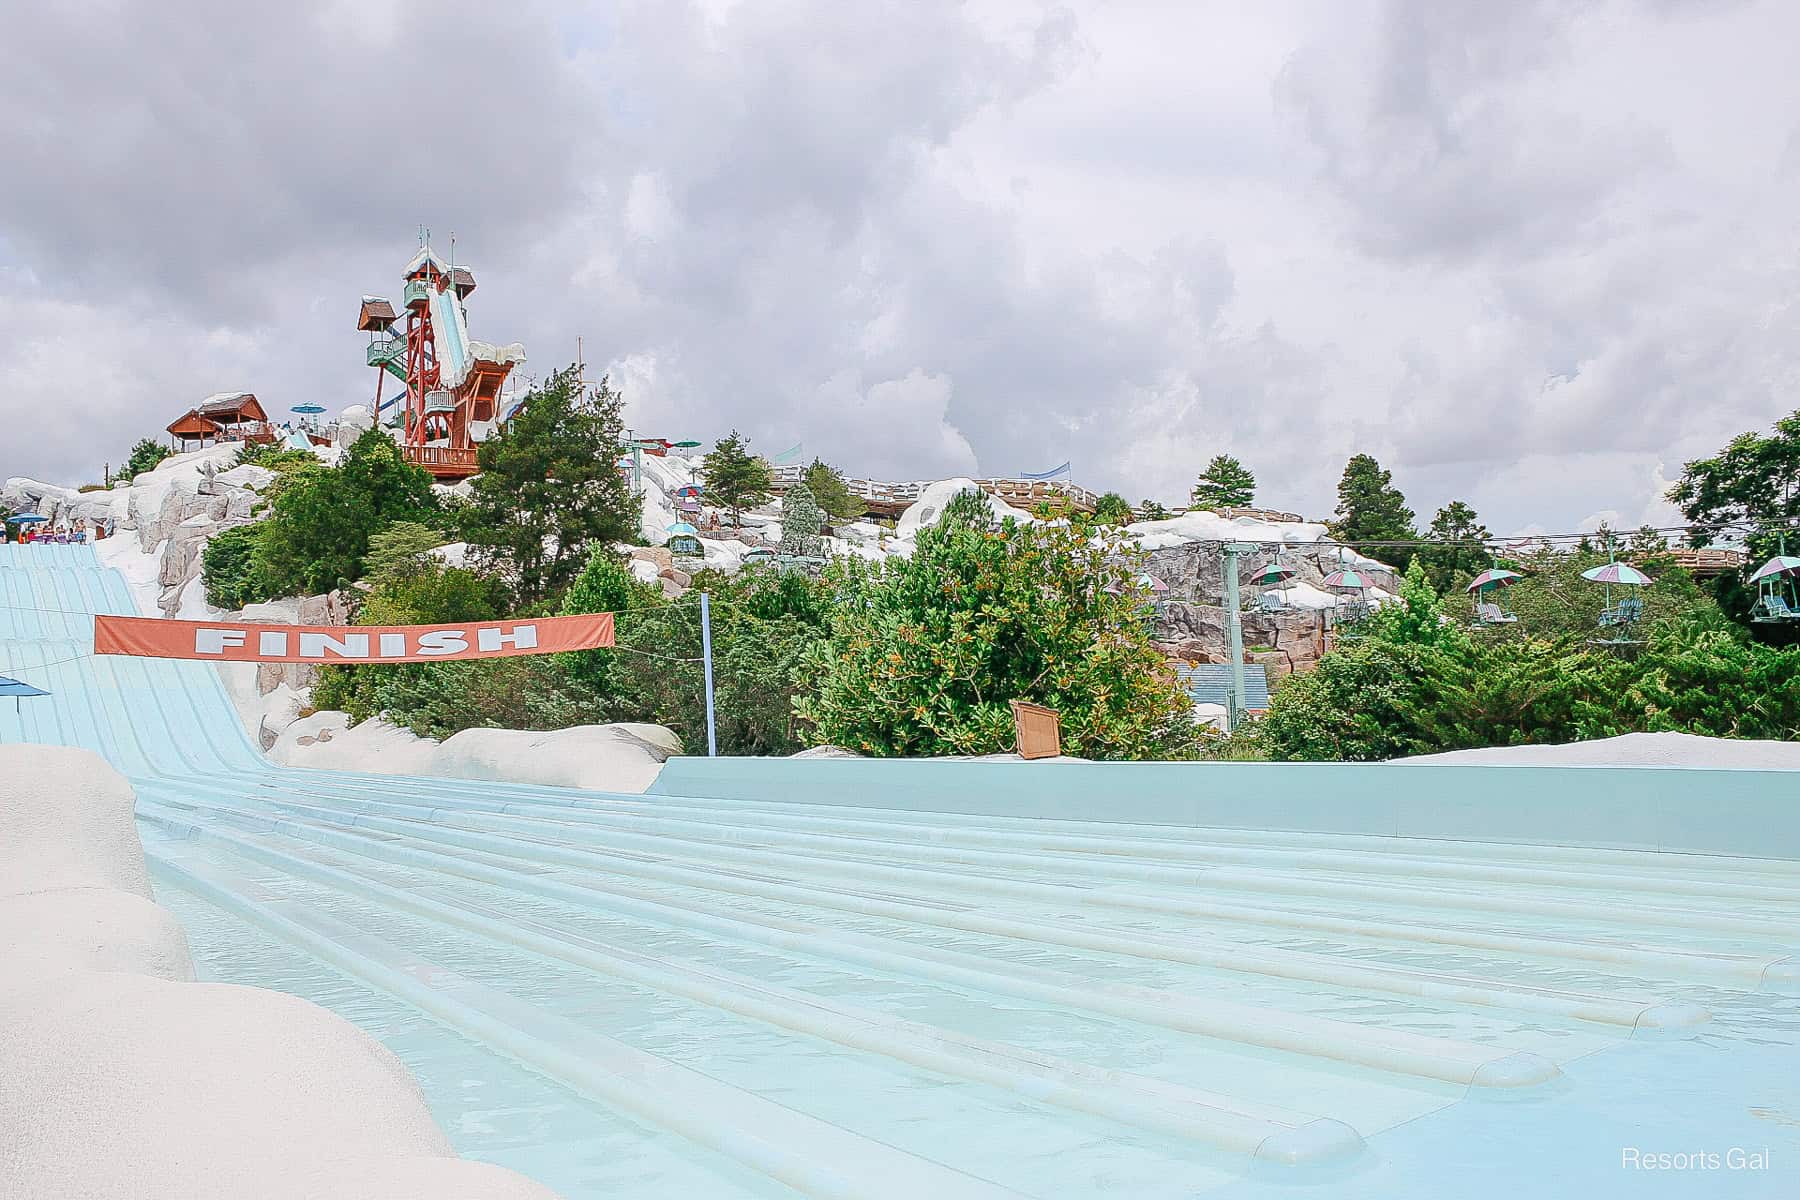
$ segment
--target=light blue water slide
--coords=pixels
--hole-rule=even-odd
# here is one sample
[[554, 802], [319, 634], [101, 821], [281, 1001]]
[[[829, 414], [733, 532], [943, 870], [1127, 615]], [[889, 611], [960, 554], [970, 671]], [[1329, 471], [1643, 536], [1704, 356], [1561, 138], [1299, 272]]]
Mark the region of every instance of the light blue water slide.
[[890, 765], [674, 763], [654, 796], [275, 768], [252, 745], [210, 665], [92, 656], [92, 613], [133, 611], [125, 583], [82, 546], [0, 546], [0, 669], [53, 694], [0, 707], [0, 738], [94, 748], [132, 779], [160, 899], [180, 915], [209, 977], [283, 988], [332, 1007], [384, 1039], [414, 1070], [459, 1150], [527, 1172], [574, 1196], [1516, 1196], [1520, 1194], [1775, 1195], [1776, 1178], [1750, 1171], [1683, 1181], [1619, 1177], [1619, 1138], [1770, 1146], [1800, 1163], [1795, 1126], [1755, 1114], [1800, 1112], [1799, 861], [1511, 842], [1177, 820], [1175, 805], [1201, 815], [1224, 779], [1240, 814], [1254, 812], [1257, 792], [1203, 767], [1147, 783], [1135, 800], [971, 770], [892, 777]]

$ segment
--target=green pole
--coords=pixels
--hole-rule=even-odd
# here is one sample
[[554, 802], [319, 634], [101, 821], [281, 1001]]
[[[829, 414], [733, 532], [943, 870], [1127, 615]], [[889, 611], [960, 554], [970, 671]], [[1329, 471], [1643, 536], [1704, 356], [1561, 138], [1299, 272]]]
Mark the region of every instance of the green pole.
[[1226, 543], [1223, 562], [1227, 620], [1228, 650], [1232, 667], [1232, 690], [1227, 707], [1227, 733], [1234, 731], [1238, 724], [1244, 707], [1245, 683], [1239, 585], [1239, 554], [1256, 550], [1254, 545], [1239, 543]]

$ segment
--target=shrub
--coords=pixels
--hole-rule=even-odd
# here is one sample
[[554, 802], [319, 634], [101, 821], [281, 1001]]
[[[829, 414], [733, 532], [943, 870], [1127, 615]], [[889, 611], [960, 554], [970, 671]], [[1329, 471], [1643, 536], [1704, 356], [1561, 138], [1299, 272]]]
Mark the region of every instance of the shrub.
[[994, 523], [984, 497], [968, 492], [947, 505], [938, 525], [919, 534], [914, 555], [867, 571], [853, 563], [842, 567], [845, 591], [829, 620], [829, 635], [806, 655], [817, 686], [796, 704], [814, 744], [834, 743], [877, 756], [976, 754], [1008, 750], [1014, 739], [1009, 700], [1029, 700], [1058, 710], [1067, 752], [1094, 758], [1193, 757], [1201, 746], [1189, 699], [1152, 643], [1142, 614], [1147, 601], [1134, 558], [1123, 548], [1072, 525]]

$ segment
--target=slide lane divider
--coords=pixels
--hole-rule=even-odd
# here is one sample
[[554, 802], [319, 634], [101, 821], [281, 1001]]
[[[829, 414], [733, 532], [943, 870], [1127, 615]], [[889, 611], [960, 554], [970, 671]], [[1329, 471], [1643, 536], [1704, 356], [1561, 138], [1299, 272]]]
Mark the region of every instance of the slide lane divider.
[[[949, 1076], [1001, 1088], [1027, 1100], [1079, 1111], [1278, 1163], [1313, 1163], [1357, 1153], [1363, 1142], [1354, 1129], [1340, 1122], [985, 1040], [761, 982], [735, 973], [648, 956], [594, 937], [560, 930], [545, 922], [475, 903], [438, 900], [380, 883], [359, 872], [278, 849], [257, 838], [229, 834], [193, 823], [157, 804], [146, 818], [173, 833], [207, 840], [284, 872], [509, 945], [801, 1034], [869, 1052]], [[335, 860], [340, 853], [314, 846], [315, 851]]]
[[[770, 946], [801, 956], [850, 963], [992, 994], [1002, 994], [1103, 1014], [1232, 1043], [1257, 1046], [1469, 1086], [1506, 1089], [1533, 1086], [1561, 1075], [1554, 1063], [1532, 1052], [1500, 1053], [1487, 1045], [1120, 984], [1069, 981], [1055, 973], [1018, 964], [996, 965], [992, 960], [959, 952], [909, 944], [903, 947], [879, 938], [763, 914], [721, 916], [702, 909], [628, 897], [606, 887], [540, 870], [534, 875], [417, 847], [420, 838], [463, 849], [507, 853], [507, 843], [489, 836], [410, 828], [377, 818], [344, 818], [350, 829], [311, 820], [249, 815], [252, 828], [346, 849], [378, 861], [401, 862], [590, 908], [596, 905], [660, 924], [699, 929], [737, 941]], [[589, 855], [546, 844], [532, 847], [543, 859], [605, 874], [606, 864]], [[230, 810], [205, 807], [229, 821], [238, 815]]]
[[[1401, 908], [1447, 909], [1510, 915], [1520, 912], [1563, 919], [1614, 921], [1628, 915], [1634, 923], [1659, 922], [1669, 927], [1764, 935], [1785, 941], [1793, 938], [1797, 919], [1719, 911], [1633, 905], [1625, 908], [1596, 904], [1592, 898], [1547, 899], [1447, 891], [1440, 888], [1327, 879], [1298, 879], [1263, 870], [1216, 867], [1194, 871], [1143, 866], [1146, 881], [1164, 882], [1195, 892], [1201, 887], [1332, 900], [1351, 898]], [[1048, 891], [1067, 895], [1080, 890], [993, 874], [978, 875], [933, 865], [926, 849], [904, 843], [865, 843], [865, 854], [817, 847], [818, 838], [802, 834], [773, 834], [749, 842], [730, 829], [673, 819], [612, 816], [583, 811], [579, 820], [562, 820], [509, 811], [505, 816], [551, 823], [589, 837], [597, 830], [618, 831], [616, 837], [631, 837], [633, 829], [672, 830], [638, 835], [717, 848], [718, 855], [770, 856], [799, 857], [826, 870], [854, 865], [876, 871], [925, 871], [950, 876], [1001, 894], [1042, 897]], [[1056, 856], [968, 851], [950, 861], [964, 865], [983, 863], [1000, 870], [1020, 870], [1062, 878], [1075, 874], [1097, 881], [1110, 904], [1175, 914], [1186, 912], [1191, 900], [1115, 889], [1104, 872], [1072, 870], [1070, 861]], [[384, 802], [427, 806], [435, 813], [465, 812], [480, 805], [444, 805], [437, 796], [422, 802], [393, 796]], [[890, 867], [899, 850], [914, 859], [912, 866]], [[812, 854], [800, 854], [800, 847], [813, 847]], [[1113, 871], [1131, 872], [1127, 865]]]
[[271, 893], [255, 881], [211, 865], [153, 852], [148, 857], [157, 875], [381, 991], [398, 998], [481, 1043], [500, 1050], [583, 1095], [680, 1134], [818, 1200], [1022, 1200], [1022, 1194], [846, 1130], [592, 1031], [404, 950], [337, 919]]
[[[1603, 969], [1628, 968], [1660, 977], [1701, 981], [1751, 990], [1800, 991], [1800, 976], [1785, 953], [1757, 954], [1682, 949], [1570, 937], [1543, 937], [1441, 924], [1418, 924], [1363, 917], [1349, 918], [1311, 911], [1229, 903], [1196, 898], [1187, 917], [1205, 922], [1281, 928], [1355, 939], [1462, 948], [1517, 956], [1573, 961]], [[321, 791], [309, 781], [299, 787], [300, 778], [313, 772], [289, 771], [258, 785], [262, 789], [322, 800], [330, 811], [374, 812], [385, 806], [427, 810], [424, 819], [466, 820], [467, 805], [447, 808], [433, 800], [409, 800], [387, 781], [383, 800], [346, 798], [342, 791]], [[1211, 964], [1188, 958], [1178, 949], [1195, 937], [1147, 934], [1134, 928], [1106, 932], [1152, 952], [1136, 956]], [[1087, 941], [1085, 932], [1077, 927], [1047, 926], [1042, 939], [1085, 948], [1102, 948]], [[479, 812], [533, 819], [510, 802]], [[927, 903], [940, 907], [944, 886], [933, 885]], [[250, 796], [259, 803], [280, 804], [289, 802]], [[1340, 963], [1342, 955], [1316, 955]], [[1109, 952], [1133, 954], [1132, 950], [1106, 948]], [[1235, 948], [1244, 944], [1226, 940], [1221, 944]]]
[[[1012, 914], [991, 915], [951, 898], [940, 888], [923, 895], [873, 895], [853, 887], [823, 889], [750, 875], [692, 870], [667, 853], [621, 855], [615, 852], [581, 861], [611, 873], [643, 876], [711, 892], [729, 891], [908, 923], [1159, 961], [1175, 961], [1242, 974], [1252, 974], [1507, 1010], [1531, 1012], [1646, 1031], [1692, 1031], [1710, 1019], [1706, 1009], [1657, 997], [1627, 998], [1408, 967], [1365, 963], [1341, 956], [1243, 944], [1229, 940], [1043, 922]], [[406, 815], [387, 819], [373, 811], [362, 813], [364, 828], [382, 828], [370, 822], [390, 819], [403, 824], [387, 831], [441, 842], [445, 827], [491, 833], [532, 846], [550, 845], [549, 855], [567, 852], [563, 843], [552, 837], [533, 837], [507, 827], [502, 820], [435, 810], [421, 817], [403, 806], [359, 800], [362, 809], [400, 808]], [[1784, 956], [1772, 954], [1729, 961], [1730, 974], [1743, 988], [1755, 989]], [[279, 810], [303, 812], [328, 822], [344, 822], [342, 810], [287, 800], [263, 800]], [[520, 864], [528, 857], [515, 849], [510, 855]]]
[[686, 819], [707, 829], [790, 831], [813, 838], [923, 849], [1068, 854], [1068, 862], [1104, 869], [1132, 858], [1167, 861], [1131, 865], [1128, 869], [1178, 870], [1173, 864], [1265, 866], [1298, 870], [1519, 885], [1583, 891], [1621, 889], [1723, 900], [1757, 900], [1800, 905], [1800, 880], [1758, 883], [1636, 872], [1583, 870], [1504, 863], [1443, 861], [1414, 853], [1378, 855], [1357, 851], [1221, 845], [1088, 834], [948, 828], [872, 818], [843, 818], [756, 811], [736, 802], [698, 802], [675, 797], [630, 801], [605, 797], [584, 806], [559, 797], [495, 802], [492, 793], [474, 792], [469, 800], [484, 811], [515, 811], [526, 807], [559, 813], [588, 812], [620, 819]]

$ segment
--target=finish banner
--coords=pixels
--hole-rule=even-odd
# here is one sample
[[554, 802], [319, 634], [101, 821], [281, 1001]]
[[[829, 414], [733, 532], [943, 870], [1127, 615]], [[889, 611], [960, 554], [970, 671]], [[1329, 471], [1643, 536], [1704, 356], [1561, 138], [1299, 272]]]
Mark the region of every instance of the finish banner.
[[427, 662], [505, 657], [613, 647], [614, 613], [602, 613], [508, 621], [389, 627], [327, 627], [221, 622], [217, 623], [101, 615], [95, 618], [95, 650], [96, 654], [260, 663], [378, 662]]

